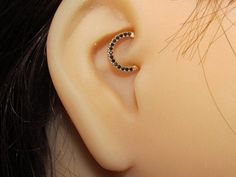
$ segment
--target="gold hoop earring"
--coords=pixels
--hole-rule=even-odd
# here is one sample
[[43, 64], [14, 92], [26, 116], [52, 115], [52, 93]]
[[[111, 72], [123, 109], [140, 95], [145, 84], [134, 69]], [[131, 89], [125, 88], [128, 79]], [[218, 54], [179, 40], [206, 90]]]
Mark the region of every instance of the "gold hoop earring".
[[119, 42], [121, 39], [126, 38], [134, 38], [134, 32], [123, 32], [118, 34], [111, 40], [111, 43], [110, 41], [109, 45], [107, 49], [107, 52], [108, 58], [110, 62], [112, 65], [113, 66], [117, 69], [123, 72], [133, 72], [139, 69], [138, 68], [136, 65], [130, 66], [124, 66], [118, 63], [115, 58], [113, 54], [114, 53], [114, 49], [118, 41]]

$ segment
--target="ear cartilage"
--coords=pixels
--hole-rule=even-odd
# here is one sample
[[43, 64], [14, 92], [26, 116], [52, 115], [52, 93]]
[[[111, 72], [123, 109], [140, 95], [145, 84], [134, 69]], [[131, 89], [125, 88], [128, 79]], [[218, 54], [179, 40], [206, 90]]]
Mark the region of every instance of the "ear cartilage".
[[113, 54], [114, 54], [114, 49], [118, 41], [119, 42], [121, 39], [126, 38], [134, 38], [134, 33], [132, 32], [124, 32], [117, 34], [111, 41], [109, 44], [107, 51], [108, 58], [110, 62], [112, 65], [113, 66], [117, 69], [123, 72], [133, 72], [139, 69], [138, 68], [136, 65], [130, 66], [124, 66], [118, 63], [115, 58]]

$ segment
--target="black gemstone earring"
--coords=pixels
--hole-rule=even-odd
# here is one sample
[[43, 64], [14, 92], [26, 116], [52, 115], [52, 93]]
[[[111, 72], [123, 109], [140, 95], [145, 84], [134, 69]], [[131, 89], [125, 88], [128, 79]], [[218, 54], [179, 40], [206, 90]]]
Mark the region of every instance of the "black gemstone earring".
[[130, 66], [124, 66], [118, 63], [115, 58], [113, 54], [114, 48], [118, 41], [119, 41], [123, 38], [134, 38], [134, 33], [132, 32], [123, 32], [118, 34], [111, 40], [111, 42], [109, 44], [107, 51], [108, 58], [111, 64], [117, 69], [123, 72], [132, 72], [138, 70], [138, 67], [136, 65]]

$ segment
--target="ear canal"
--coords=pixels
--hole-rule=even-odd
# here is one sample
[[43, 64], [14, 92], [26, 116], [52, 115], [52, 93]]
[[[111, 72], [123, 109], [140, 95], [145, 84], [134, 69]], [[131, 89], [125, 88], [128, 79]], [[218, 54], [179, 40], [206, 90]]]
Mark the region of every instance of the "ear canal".
[[[115, 89], [100, 75], [94, 63], [93, 56], [94, 47], [97, 42], [106, 39], [108, 34], [112, 34], [116, 32], [132, 28], [126, 18], [121, 18], [120, 14], [114, 13], [114, 9], [104, 0], [104, 5], [82, 1], [67, 0], [62, 2], [54, 18], [49, 32], [47, 44], [47, 49], [49, 70], [56, 90], [65, 108], [76, 128], [79, 132], [88, 149], [99, 164], [106, 169], [116, 171], [120, 171], [128, 169], [133, 165], [132, 148], [132, 131], [134, 123], [137, 117], [137, 111], [135, 111], [125, 104], [125, 102]], [[124, 79], [117, 74], [115, 78]]]

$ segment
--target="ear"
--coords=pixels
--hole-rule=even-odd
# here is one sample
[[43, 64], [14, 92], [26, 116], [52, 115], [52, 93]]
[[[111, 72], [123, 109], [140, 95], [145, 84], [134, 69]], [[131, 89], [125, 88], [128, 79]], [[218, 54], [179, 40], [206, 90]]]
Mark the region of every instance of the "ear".
[[[127, 2], [106, 0], [101, 1], [63, 0], [55, 15], [49, 31], [47, 46], [47, 50], [49, 70], [56, 90], [66, 110], [80, 134], [88, 149], [100, 165], [108, 170], [121, 171], [130, 168], [133, 164], [133, 159], [132, 150], [133, 144], [132, 139], [132, 133], [133, 126], [137, 118], [137, 111], [138, 109], [135, 95], [134, 82], [137, 73], [122, 73], [113, 68], [106, 57], [106, 47], [114, 35], [119, 32], [129, 30], [134, 30], [132, 25], [128, 19], [128, 9], [121, 11], [117, 8], [122, 6]], [[126, 40], [117, 46], [116, 53], [121, 63], [125, 65], [130, 65], [134, 64], [139, 65], [132, 56], [132, 51], [134, 51], [134, 41]]]

